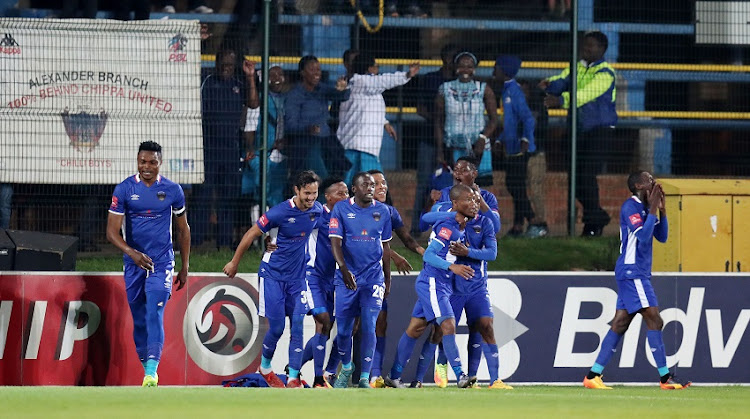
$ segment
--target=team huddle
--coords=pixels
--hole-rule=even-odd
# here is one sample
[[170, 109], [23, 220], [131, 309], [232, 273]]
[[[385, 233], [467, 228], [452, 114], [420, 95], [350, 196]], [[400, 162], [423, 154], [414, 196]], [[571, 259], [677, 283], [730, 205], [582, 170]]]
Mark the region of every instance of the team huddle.
[[[295, 197], [269, 209], [244, 236], [233, 258], [223, 269], [230, 278], [236, 274], [239, 260], [253, 241], [268, 232], [273, 240], [259, 267], [260, 314], [268, 319], [269, 330], [264, 339], [260, 373], [271, 387], [301, 387], [299, 372], [304, 362], [313, 361], [315, 374], [314, 387], [348, 388], [356, 363], [352, 358], [352, 336], [358, 329], [361, 334], [358, 387], [405, 387], [400, 376], [418, 338], [429, 324], [433, 324], [432, 337], [425, 344], [418, 371], [412, 386], [419, 387], [438, 343], [442, 344], [435, 376], [438, 386], [447, 386], [447, 365], [452, 368], [462, 389], [476, 384], [476, 371], [483, 351], [488, 361], [493, 388], [511, 388], [498, 379], [498, 352], [492, 329], [492, 312], [487, 294], [487, 261], [495, 259], [497, 254], [496, 236], [500, 226], [496, 197], [474, 185], [477, 170], [470, 158], [463, 158], [457, 164], [457, 185], [441, 191], [441, 201], [422, 220], [432, 231], [429, 247], [423, 250], [407, 232], [397, 210], [386, 203], [387, 185], [384, 174], [376, 170], [358, 173], [352, 177], [351, 198], [344, 180], [331, 178], [321, 182], [313, 171], [304, 171], [298, 175], [294, 187]], [[389, 248], [394, 231], [409, 249], [423, 256], [425, 265], [416, 282], [418, 297], [409, 326], [399, 342], [397, 358], [388, 375], [381, 376], [387, 302], [391, 282], [391, 259], [402, 273], [411, 269], [406, 259]], [[456, 314], [465, 310], [474, 335], [482, 342], [472, 354], [478, 361], [469, 363], [468, 373], [463, 369], [455, 339]], [[284, 329], [286, 316], [290, 318], [289, 368], [286, 385], [271, 369], [271, 360]], [[316, 334], [302, 347], [302, 325], [305, 314], [315, 316]], [[334, 318], [338, 329], [325, 369], [325, 350]], [[324, 194], [325, 204], [317, 202], [318, 189]]]
[[[431, 229], [429, 244], [425, 250], [409, 235], [397, 210], [388, 204], [386, 176], [378, 169], [354, 174], [350, 188], [339, 178], [320, 179], [313, 171], [302, 171], [295, 177], [293, 197], [271, 208], [245, 233], [232, 259], [222, 269], [229, 278], [235, 277], [241, 257], [254, 241], [267, 234], [272, 238], [259, 266], [259, 314], [268, 320], [268, 330], [263, 340], [260, 373], [270, 387], [301, 388], [300, 368], [312, 359], [315, 373], [314, 388], [349, 388], [356, 364], [352, 357], [352, 337], [358, 329], [361, 337], [358, 388], [406, 387], [402, 375], [419, 337], [430, 327], [430, 337], [424, 343], [411, 387], [419, 387], [439, 345], [433, 380], [440, 387], [447, 387], [449, 366], [454, 372], [459, 388], [476, 387], [478, 367], [484, 354], [492, 389], [512, 389], [498, 377], [499, 357], [492, 324], [493, 314], [487, 287], [487, 262], [496, 259], [500, 220], [496, 197], [476, 185], [477, 165], [470, 157], [458, 158], [454, 168], [454, 186], [442, 189], [431, 211], [420, 217], [423, 231]], [[157, 370], [164, 342], [163, 313], [174, 281], [180, 290], [188, 280], [190, 238], [182, 187], [158, 174], [162, 161], [160, 145], [144, 141], [138, 151], [138, 172], [114, 188], [106, 237], [124, 253], [124, 278], [133, 321], [136, 351], [144, 367], [143, 387], [158, 386]], [[629, 175], [628, 186], [633, 196], [623, 204], [620, 215], [621, 249], [615, 270], [618, 288], [617, 311], [595, 362], [582, 383], [586, 388], [608, 390], [601, 377], [606, 365], [636, 314], [643, 314], [648, 329], [647, 336], [663, 389], [684, 389], [691, 384], [676, 382], [667, 366], [662, 334], [663, 322], [651, 281], [652, 240], [667, 241], [668, 231], [663, 190], [648, 172], [638, 171]], [[407, 260], [390, 248], [393, 231], [412, 252], [422, 255], [424, 264], [415, 282], [417, 297], [409, 323], [399, 342], [394, 362], [388, 374], [382, 374], [387, 305], [391, 282], [391, 260], [402, 273], [412, 269]], [[271, 362], [288, 316], [290, 326], [289, 363], [286, 384], [272, 370]], [[469, 329], [468, 362], [465, 370], [456, 343], [456, 324], [465, 312]], [[176, 222], [182, 267], [174, 278], [174, 254], [171, 234], [173, 217]], [[303, 346], [303, 319], [312, 314], [316, 324], [316, 334]], [[327, 364], [325, 351], [334, 320], [338, 329]], [[324, 194], [325, 204], [318, 203], [319, 191]]]

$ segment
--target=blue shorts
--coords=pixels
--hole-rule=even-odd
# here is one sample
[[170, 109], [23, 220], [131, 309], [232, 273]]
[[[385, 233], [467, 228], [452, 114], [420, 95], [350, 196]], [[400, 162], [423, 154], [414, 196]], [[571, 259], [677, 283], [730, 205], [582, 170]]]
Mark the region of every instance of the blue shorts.
[[452, 286], [450, 283], [438, 280], [433, 277], [428, 277], [426, 274], [420, 273], [416, 280], [415, 287], [418, 298], [412, 313], [412, 317], [419, 318], [424, 318], [429, 322], [441, 317], [455, 317], [450, 301], [450, 297], [452, 293]]
[[308, 311], [307, 302], [309, 294], [309, 289], [305, 280], [299, 281], [279, 281], [263, 277], [259, 277], [259, 307], [258, 311], [259, 315], [267, 318], [282, 319], [291, 315], [305, 315]]
[[494, 317], [490, 301], [488, 292], [484, 290], [469, 294], [454, 294], [450, 296], [450, 301], [457, 323], [461, 318], [462, 312], [465, 311], [467, 316], [467, 324], [471, 325], [483, 317]]
[[382, 282], [369, 285], [358, 285], [356, 290], [350, 290], [343, 284], [337, 284], [335, 287], [335, 310], [337, 317], [346, 318], [359, 317], [362, 308], [374, 308], [381, 309], [383, 304], [383, 298], [385, 290], [385, 286]]
[[334, 292], [335, 288], [333, 284], [333, 278], [329, 279], [322, 279], [318, 277], [313, 273], [307, 273], [308, 288], [310, 292], [307, 302], [310, 313], [308, 314], [316, 314], [324, 312], [328, 312], [333, 316], [334, 306]]
[[154, 262], [154, 272], [147, 271], [131, 263], [124, 264], [124, 277], [126, 288], [127, 297], [129, 302], [134, 302], [141, 298], [145, 298], [145, 292], [152, 291], [166, 291], [171, 293], [174, 270], [174, 261]]
[[626, 309], [630, 315], [644, 308], [658, 306], [658, 302], [651, 283], [649, 279], [617, 279], [618, 290], [617, 309]]
[[345, 179], [345, 184], [350, 185], [354, 174], [364, 171], [375, 170], [382, 170], [382, 168], [378, 156], [373, 155], [368, 153], [355, 150], [346, 150], [345, 155], [347, 159], [351, 163], [351, 167], [347, 173]]

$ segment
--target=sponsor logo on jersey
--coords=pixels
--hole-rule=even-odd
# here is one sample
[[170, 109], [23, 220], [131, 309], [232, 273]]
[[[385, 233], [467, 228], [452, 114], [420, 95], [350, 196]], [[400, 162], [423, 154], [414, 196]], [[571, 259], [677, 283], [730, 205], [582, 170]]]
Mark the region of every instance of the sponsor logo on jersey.
[[641, 215], [636, 213], [629, 216], [629, 219], [632, 225], [637, 225], [643, 222], [642, 221]]
[[258, 221], [261, 225], [262, 226], [264, 227], [268, 225], [269, 221], [265, 214], [261, 216]]
[[446, 227], [443, 227], [437, 235], [446, 240], [449, 240], [452, 234], [452, 230]]
[[338, 228], [339, 228], [339, 223], [337, 219], [335, 218], [331, 218], [329, 224], [329, 228], [333, 229]]

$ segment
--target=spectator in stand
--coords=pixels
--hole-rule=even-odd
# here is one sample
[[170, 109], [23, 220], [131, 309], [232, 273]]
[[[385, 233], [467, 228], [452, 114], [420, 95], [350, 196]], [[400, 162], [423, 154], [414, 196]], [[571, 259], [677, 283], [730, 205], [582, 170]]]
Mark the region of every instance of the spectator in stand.
[[518, 80], [519, 85], [523, 91], [530, 109], [536, 121], [535, 138], [536, 151], [526, 153], [529, 155], [527, 181], [527, 186], [530, 193], [529, 197], [535, 214], [535, 219], [531, 221], [525, 235], [530, 238], [544, 237], [548, 235], [548, 226], [546, 222], [545, 200], [546, 154], [542, 147], [548, 135], [548, 112], [543, 102], [544, 94], [540, 94], [537, 89], [535, 95], [531, 93], [532, 86], [527, 80]]
[[[435, 102], [435, 137], [438, 163], [445, 163], [443, 147], [447, 147], [450, 155], [451, 162], [455, 162], [462, 156], [474, 157], [479, 163], [477, 185], [484, 186], [492, 184], [492, 162], [490, 149], [489, 137], [495, 131], [497, 124], [497, 103], [493, 91], [486, 83], [473, 79], [478, 60], [475, 55], [467, 50], [457, 53], [453, 60], [457, 79], [441, 84]], [[485, 110], [488, 118], [485, 120]]]
[[[195, 186], [193, 207], [195, 214], [192, 242], [197, 247], [207, 237], [209, 221], [213, 208], [216, 212], [217, 227], [216, 248], [228, 248], [232, 245], [235, 205], [240, 189], [240, 155], [239, 141], [246, 111], [245, 105], [247, 100], [245, 85], [235, 74], [237, 55], [232, 49], [223, 49], [216, 54], [216, 70], [204, 79], [201, 87], [204, 145], [204, 163], [205, 179], [203, 183]], [[252, 76], [249, 66], [243, 65], [246, 80]]]
[[[601, 236], [603, 229], [610, 221], [610, 216], [600, 207], [597, 175], [601, 169], [603, 161], [603, 155], [607, 150], [617, 122], [617, 115], [615, 107], [615, 71], [603, 58], [608, 46], [608, 39], [602, 32], [592, 31], [584, 34], [581, 55], [577, 68], [577, 77], [578, 137], [576, 185], [576, 199], [580, 201], [583, 207], [583, 221], [584, 225], [582, 236], [586, 237]], [[561, 74], [541, 81], [538, 86], [548, 94], [544, 101], [546, 108], [570, 108], [570, 69], [566, 68]]]
[[[349, 167], [339, 142], [332, 134], [329, 124], [329, 102], [333, 100], [346, 101], [351, 93], [344, 77], [338, 79], [335, 86], [321, 83], [322, 73], [320, 63], [316, 57], [309, 55], [300, 60], [298, 67], [302, 80], [287, 95], [284, 122], [287, 154], [290, 173], [293, 179], [302, 170], [312, 170], [322, 178], [343, 175]], [[333, 150], [337, 149], [341, 150], [338, 154]], [[330, 156], [326, 161], [323, 156]]]
[[525, 220], [531, 224], [535, 216], [528, 197], [526, 185], [529, 154], [536, 151], [534, 136], [535, 120], [527, 104], [522, 90], [514, 77], [520, 68], [522, 62], [518, 57], [507, 55], [501, 55], [496, 60], [493, 76], [496, 80], [503, 83], [501, 90], [501, 104], [503, 108], [503, 129], [498, 139], [505, 152], [506, 186], [513, 200], [514, 217], [513, 224], [507, 235], [513, 237], [519, 237], [524, 233], [523, 229]]
[[[283, 70], [279, 65], [274, 65], [269, 68], [268, 82], [269, 86], [268, 115], [268, 138], [267, 149], [262, 136], [261, 105], [254, 77], [248, 78], [248, 109], [245, 127], [245, 160], [248, 164], [242, 169], [246, 171], [252, 170], [252, 178], [256, 185], [261, 185], [260, 171], [262, 160], [257, 152], [268, 149], [267, 192], [266, 207], [273, 207], [285, 199], [284, 193], [286, 189], [287, 171], [287, 159], [284, 153], [284, 109], [286, 96], [284, 90], [286, 86]], [[259, 186], [253, 201], [259, 204], [261, 191]], [[255, 63], [246, 62], [245, 64], [254, 66]], [[259, 77], [261, 83], [264, 77]]]
[[[345, 69], [345, 73], [343, 76], [345, 80], [349, 80], [353, 76], [352, 65], [354, 58], [358, 55], [360, 51], [355, 49], [348, 49], [343, 53], [342, 62]], [[339, 118], [341, 103], [341, 101], [335, 100], [331, 102], [330, 113], [331, 118], [329, 124], [331, 128], [331, 132], [337, 132], [339, 124]]]
[[393, 139], [398, 141], [396, 131], [386, 119], [386, 106], [382, 93], [386, 90], [408, 83], [418, 72], [420, 67], [418, 63], [410, 64], [408, 72], [398, 72], [383, 74], [379, 74], [379, 67], [373, 56], [362, 51], [354, 59], [352, 65], [353, 74], [349, 80], [350, 95], [349, 99], [341, 103], [340, 108], [339, 126], [337, 133], [338, 138], [345, 150], [345, 155], [351, 165], [344, 182], [350, 185], [354, 174], [363, 171], [377, 170], [382, 171], [379, 159], [380, 150], [383, 138], [383, 128]]
[[[421, 233], [419, 226], [419, 219], [422, 213], [428, 211], [433, 203], [430, 197], [431, 189], [439, 190], [443, 187], [452, 185], [452, 178], [449, 165], [435, 165], [435, 161], [423, 156], [432, 156], [436, 154], [434, 133], [435, 129], [435, 100], [439, 87], [444, 83], [452, 80], [455, 76], [453, 62], [453, 58], [458, 52], [459, 48], [453, 44], [447, 44], [441, 49], [440, 54], [442, 65], [438, 70], [416, 77], [417, 114], [426, 120], [420, 127], [416, 157], [417, 165], [417, 184], [412, 218], [411, 235], [418, 238]], [[448, 183], [439, 187], [431, 187], [432, 176], [439, 177], [447, 172]]]
[[[211, 14], [215, 11], [211, 8], [206, 6], [204, 1], [200, 0], [188, 0], [188, 10], [190, 13], [207, 14]], [[162, 12], [164, 13], [171, 14], [176, 13], [176, 7], [175, 9], [176, 0], [164, 0], [163, 5]]]

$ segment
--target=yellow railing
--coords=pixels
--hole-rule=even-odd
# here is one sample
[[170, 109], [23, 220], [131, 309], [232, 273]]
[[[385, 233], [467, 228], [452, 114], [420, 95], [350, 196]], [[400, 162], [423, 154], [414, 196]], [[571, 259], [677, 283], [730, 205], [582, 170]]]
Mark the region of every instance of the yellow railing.
[[[681, 111], [617, 111], [618, 116], [622, 118], [645, 118], [668, 119], [700, 119], [723, 120], [741, 120], [750, 119], [750, 113], [746, 112], [699, 112]], [[385, 112], [393, 113], [416, 114], [416, 107], [406, 107], [402, 108], [394, 107], [387, 107]], [[561, 109], [551, 109], [548, 114], [555, 117], [563, 117], [567, 116], [567, 110]], [[501, 115], [502, 113], [499, 109], [497, 114]]]
[[[611, 63], [612, 67], [618, 70], [676, 71], [713, 72], [750, 72], [750, 65], [699, 64], [678, 64], [656, 63]], [[407, 66], [416, 61], [425, 66], [442, 66], [442, 61], [434, 59], [423, 60], [417, 59], [378, 58], [377, 63], [383, 65], [402, 65]], [[568, 62], [524, 61], [521, 68], [544, 69], [563, 69], [568, 66]], [[281, 64], [297, 64], [301, 57], [285, 56], [271, 56], [269, 62]], [[342, 64], [342, 58], [336, 58], [318, 57], [320, 64]], [[495, 61], [484, 60], [479, 62], [479, 67], [493, 68]], [[203, 54], [201, 57], [203, 61], [210, 62], [215, 61], [215, 55]], [[260, 56], [246, 56], [246, 59], [258, 62], [262, 60]]]

